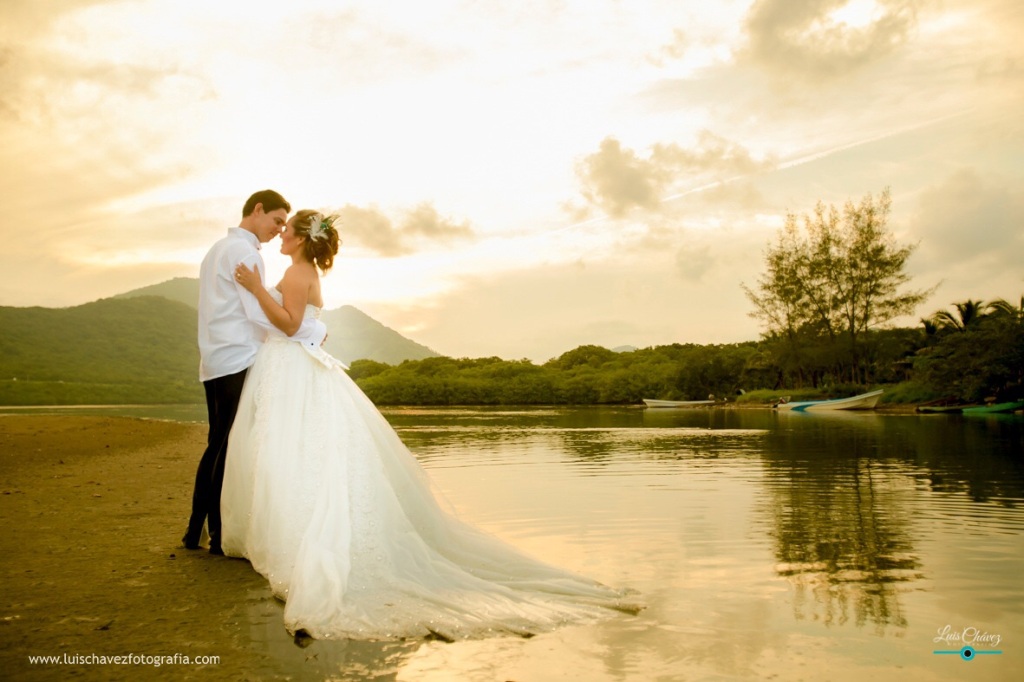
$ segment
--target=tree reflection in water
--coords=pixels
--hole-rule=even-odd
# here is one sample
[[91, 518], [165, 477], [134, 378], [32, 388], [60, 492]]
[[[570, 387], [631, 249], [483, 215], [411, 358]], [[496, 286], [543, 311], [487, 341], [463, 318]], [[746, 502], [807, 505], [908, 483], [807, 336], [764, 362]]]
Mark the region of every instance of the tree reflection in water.
[[[794, 617], [835, 626], [873, 626], [878, 633], [910, 627], [901, 600], [908, 591], [921, 587], [929, 572], [919, 546], [923, 524], [963, 512], [961, 502], [1014, 506], [1024, 495], [1024, 461], [1017, 455], [1024, 446], [1024, 429], [1019, 418], [976, 419], [839, 413], [796, 415], [760, 410], [556, 410], [518, 413], [480, 410], [463, 416], [466, 439], [472, 439], [474, 452], [491, 445], [510, 457], [536, 450], [557, 459], [564, 455], [575, 469], [592, 475], [606, 469], [623, 473], [678, 471], [692, 485], [706, 485], [695, 478], [697, 462], [716, 462], [730, 471], [742, 469], [728, 464], [738, 459], [759, 462], [764, 474], [752, 481], [761, 492], [751, 529], [771, 541], [775, 573], [792, 584]], [[922, 493], [931, 501], [936, 494], [958, 498], [955, 508], [922, 506]], [[457, 440], [460, 432], [449, 428], [436, 435], [442, 440]], [[417, 432], [423, 444], [439, 445], [429, 432]], [[641, 469], [642, 465], [667, 467], [661, 470]]]
[[776, 571], [794, 584], [796, 617], [820, 619], [827, 624], [874, 624], [878, 630], [909, 625], [900, 606], [900, 595], [910, 589], [909, 583], [925, 578], [913, 538], [913, 498], [921, 487], [940, 493], [969, 496], [974, 503], [992, 502], [1011, 505], [1021, 496], [1021, 461], [1006, 455], [1020, 449], [1022, 429], [1019, 420], [929, 419], [850, 414], [786, 416], [779, 414], [779, 428], [769, 431], [764, 461], [768, 471], [766, 518], [772, 519], [768, 534], [775, 540]]
[[871, 461], [853, 457], [845, 463], [844, 469], [828, 465], [815, 467], [811, 462], [769, 462], [773, 468], [767, 517], [774, 521], [769, 533], [776, 542], [777, 573], [791, 580], [795, 588], [794, 611], [798, 619], [811, 618], [829, 625], [843, 625], [851, 621], [859, 627], [872, 622], [881, 633], [887, 626], [908, 627], [899, 602], [901, 586], [923, 577], [918, 558], [915, 554], [908, 525], [909, 513], [902, 499], [914, 484], [904, 477], [877, 470]]

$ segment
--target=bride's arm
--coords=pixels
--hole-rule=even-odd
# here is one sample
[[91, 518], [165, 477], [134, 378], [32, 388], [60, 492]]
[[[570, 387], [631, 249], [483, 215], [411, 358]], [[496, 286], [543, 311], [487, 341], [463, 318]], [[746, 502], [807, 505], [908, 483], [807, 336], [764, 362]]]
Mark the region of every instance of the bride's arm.
[[273, 325], [289, 336], [293, 336], [302, 325], [311, 283], [310, 278], [316, 276], [315, 269], [294, 265], [287, 269], [279, 286], [282, 295], [283, 305], [278, 304], [263, 286], [257, 265], [252, 270], [241, 263], [236, 269], [236, 278], [240, 285], [254, 295], [262, 310]]

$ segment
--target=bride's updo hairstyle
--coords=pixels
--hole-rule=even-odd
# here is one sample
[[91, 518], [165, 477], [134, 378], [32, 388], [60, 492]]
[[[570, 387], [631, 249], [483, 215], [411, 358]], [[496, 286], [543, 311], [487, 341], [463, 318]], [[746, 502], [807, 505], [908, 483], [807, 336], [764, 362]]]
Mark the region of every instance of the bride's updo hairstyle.
[[314, 210], [304, 209], [297, 211], [294, 217], [294, 232], [296, 236], [304, 239], [303, 247], [305, 257], [324, 273], [332, 267], [334, 257], [338, 252], [340, 241], [335, 225], [338, 215], [325, 215]]

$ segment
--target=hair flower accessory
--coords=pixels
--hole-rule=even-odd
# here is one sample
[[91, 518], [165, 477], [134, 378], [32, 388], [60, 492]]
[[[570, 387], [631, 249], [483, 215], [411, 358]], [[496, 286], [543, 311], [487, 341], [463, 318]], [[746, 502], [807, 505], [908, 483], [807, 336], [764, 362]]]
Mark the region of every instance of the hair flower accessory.
[[334, 224], [337, 218], [336, 214], [325, 216], [319, 213], [315, 213], [310, 218], [309, 237], [313, 240], [318, 240], [327, 239], [330, 232], [335, 231]]

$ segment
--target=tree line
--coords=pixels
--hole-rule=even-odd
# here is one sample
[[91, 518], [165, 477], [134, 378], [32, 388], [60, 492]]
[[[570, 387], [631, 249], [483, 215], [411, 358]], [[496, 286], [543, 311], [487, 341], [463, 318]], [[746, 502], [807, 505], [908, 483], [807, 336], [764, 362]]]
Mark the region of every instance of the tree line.
[[375, 403], [385, 405], [494, 405], [623, 404], [638, 403], [645, 397], [687, 398], [691, 396], [706, 398], [710, 392], [721, 396], [734, 391], [752, 356], [757, 354], [757, 343], [715, 345], [675, 344], [619, 353], [594, 345], [581, 346], [540, 365], [524, 359], [509, 361], [494, 357], [477, 359], [440, 357], [404, 362], [396, 367], [364, 359], [352, 363], [349, 374]]
[[783, 228], [765, 253], [765, 270], [754, 287], [742, 285], [764, 329], [761, 341], [718, 345], [670, 344], [620, 354], [594, 345], [581, 346], [539, 366], [525, 360], [431, 358], [392, 366], [364, 360], [353, 363], [350, 374], [377, 404], [631, 404], [646, 398], [687, 400], [734, 396], [758, 390], [771, 392], [803, 390], [825, 397], [848, 395], [879, 385], [900, 385], [890, 396], [908, 402], [947, 398], [968, 402], [1021, 397], [1024, 380], [1024, 298], [1019, 307], [1000, 300], [984, 303], [970, 299], [922, 320], [919, 328], [887, 328], [894, 319], [912, 314], [935, 290], [907, 289], [910, 279], [904, 268], [915, 247], [898, 243], [887, 228], [892, 199], [887, 189], [876, 198], [869, 194], [858, 203], [848, 201], [841, 209], [819, 203], [810, 215], [788, 214]]
[[851, 395], [878, 385], [900, 386], [891, 396], [900, 402], [921, 402], [947, 397], [974, 403], [990, 396], [1002, 399], [1020, 396], [1024, 370], [1024, 300], [1020, 309], [994, 301], [985, 313], [962, 327], [936, 324], [929, 317], [921, 327], [867, 330], [860, 341], [859, 375], [864, 383], [836, 381], [826, 370], [831, 349], [826, 343], [816, 353], [810, 344], [804, 350], [808, 358], [820, 361], [821, 383], [796, 385], [787, 380], [811, 375], [811, 370], [794, 368], [784, 346], [773, 339], [732, 344], [671, 344], [618, 353], [595, 345], [583, 345], [540, 365], [525, 359], [439, 357], [407, 361], [395, 366], [369, 360], [352, 362], [349, 374], [374, 402], [381, 405], [535, 405], [638, 404], [645, 398], [692, 400], [713, 397], [720, 400], [764, 399], [801, 389], [811, 396], [836, 397]]

